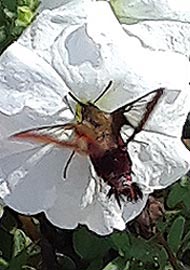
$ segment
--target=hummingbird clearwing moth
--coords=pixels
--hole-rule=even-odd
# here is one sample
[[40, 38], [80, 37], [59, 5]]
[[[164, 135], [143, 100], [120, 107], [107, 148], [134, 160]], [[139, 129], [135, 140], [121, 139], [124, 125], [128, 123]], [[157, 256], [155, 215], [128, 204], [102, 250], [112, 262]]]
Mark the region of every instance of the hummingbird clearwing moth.
[[[142, 192], [138, 184], [132, 181], [132, 161], [128, 151], [128, 145], [130, 141], [134, 140], [135, 135], [141, 131], [146, 123], [158, 102], [164, 92], [164, 88], [160, 88], [152, 91], [121, 107], [110, 113], [100, 110], [95, 104], [108, 90], [112, 84], [111, 80], [107, 87], [95, 101], [84, 103], [79, 100], [71, 93], [68, 94], [77, 102], [76, 117], [75, 122], [59, 125], [42, 127], [24, 131], [13, 135], [9, 138], [29, 140], [46, 144], [54, 144], [60, 147], [64, 147], [73, 150], [69, 159], [65, 165], [64, 176], [65, 178], [68, 166], [76, 152], [84, 155], [88, 155], [94, 167], [98, 177], [102, 179], [111, 187], [107, 195], [109, 197], [114, 195], [120, 207], [121, 207], [120, 199], [135, 202], [143, 196]], [[127, 126], [132, 127], [133, 131], [126, 141], [122, 138], [122, 127]]]

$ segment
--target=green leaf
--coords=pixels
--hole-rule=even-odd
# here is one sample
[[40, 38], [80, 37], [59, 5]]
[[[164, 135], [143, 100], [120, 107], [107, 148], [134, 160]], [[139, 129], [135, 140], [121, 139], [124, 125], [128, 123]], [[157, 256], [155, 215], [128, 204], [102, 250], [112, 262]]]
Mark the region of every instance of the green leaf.
[[180, 244], [180, 248], [179, 249], [180, 253], [184, 253], [185, 249], [186, 251], [190, 246], [190, 231], [187, 231]]
[[21, 230], [17, 229], [16, 229], [14, 233], [14, 247], [13, 256], [16, 256], [24, 250], [30, 243], [30, 242], [29, 238], [25, 236], [25, 235]]
[[32, 21], [36, 13], [35, 11], [39, 4], [39, 0], [1, 0], [0, 3], [0, 28], [1, 26], [0, 35], [0, 54], [14, 41], [18, 38], [23, 31]]
[[38, 256], [40, 254], [41, 250], [40, 246], [35, 243], [31, 244], [28, 246], [27, 244], [27, 252], [30, 257]]
[[127, 270], [128, 268], [126, 262], [126, 260], [120, 257], [119, 257], [115, 259], [111, 262], [104, 268], [101, 270]]
[[74, 270], [78, 269], [76, 267], [76, 265], [73, 260], [69, 257], [64, 255], [65, 256], [58, 256], [58, 262], [60, 267], [58, 268], [61, 270], [61, 269], [66, 270]]
[[6, 17], [2, 7], [1, 6], [0, 4], [0, 26], [4, 26], [6, 23]]
[[116, 16], [119, 20], [121, 23], [132, 24], [139, 22], [137, 21], [139, 20], [131, 17], [129, 17], [131, 16], [127, 14], [127, 9], [123, 7], [123, 5], [122, 1], [116, 0], [110, 0], [110, 3], [114, 12]]
[[[163, 220], [159, 220], [157, 223], [157, 227], [158, 231], [163, 232], [164, 232], [168, 224], [167, 223], [164, 219], [164, 222]], [[167, 213], [166, 211], [165, 214]]]
[[101, 237], [96, 235], [95, 234], [90, 232], [84, 228], [74, 232], [73, 238], [74, 248], [77, 254], [83, 258], [89, 261], [91, 261], [97, 257], [103, 257], [110, 247], [109, 246], [108, 242], [105, 237]]
[[183, 200], [184, 193], [188, 191], [187, 190], [184, 186], [183, 188], [178, 182], [176, 185], [174, 185], [168, 196], [167, 201], [167, 206], [170, 208], [174, 208], [177, 204]]
[[31, 11], [29, 7], [25, 6], [20, 6], [22, 7], [18, 7], [17, 11], [18, 17], [16, 21], [16, 25], [21, 26], [26, 26], [31, 23], [32, 19], [34, 16], [33, 12]]
[[190, 210], [190, 190], [187, 191], [189, 192], [186, 192], [183, 196], [183, 202], [187, 210]]
[[12, 255], [13, 245], [13, 234], [12, 236], [9, 232], [3, 231], [5, 230], [0, 229], [0, 248], [2, 255], [2, 256], [5, 260], [9, 261]]
[[3, 228], [7, 228], [5, 229], [10, 232], [15, 229], [16, 226], [17, 228], [17, 222], [15, 218], [10, 211], [6, 208], [5, 209], [3, 216], [1, 220], [1, 225]]
[[166, 252], [164, 248], [162, 248], [158, 254], [158, 258], [159, 258], [158, 262], [160, 266], [160, 269], [164, 269], [165, 266], [167, 262], [168, 258], [167, 252]]
[[188, 176], [186, 175], [184, 176], [183, 176], [180, 180], [179, 184], [183, 187], [187, 187], [190, 186], [189, 180], [190, 180]]
[[102, 258], [97, 258], [93, 261], [92, 261], [86, 270], [89, 270], [102, 269], [103, 262]]
[[9, 265], [7, 261], [6, 261], [2, 258], [0, 258], [0, 269], [3, 270], [7, 269], [8, 265]]
[[130, 243], [128, 234], [125, 232], [116, 232], [118, 233], [113, 233], [110, 237], [110, 238], [112, 241], [114, 245], [113, 247], [116, 248], [119, 252], [120, 256], [125, 255], [123, 254], [127, 255], [129, 253], [130, 247]]
[[17, 6], [17, 0], [0, 0], [2, 1], [2, 5], [6, 8], [13, 12], [16, 12]]
[[170, 265], [166, 265], [164, 269], [165, 270], [174, 270], [174, 268]]
[[13, 21], [16, 17], [16, 13], [9, 10], [10, 9], [5, 8], [4, 11], [5, 16], [8, 21], [8, 22]]
[[37, 0], [16, 0], [18, 1], [18, 5], [21, 6], [28, 6], [29, 7], [31, 11], [33, 11], [38, 7], [39, 3], [39, 1]]
[[180, 245], [181, 240], [183, 235], [185, 222], [185, 218], [182, 216], [180, 216], [176, 218], [173, 223], [168, 234], [168, 236], [167, 241], [171, 249], [176, 253]]
[[22, 269], [22, 265], [23, 267], [27, 262], [28, 256], [26, 250], [27, 249], [23, 250], [18, 256], [12, 258], [9, 264], [9, 268], [8, 266], [7, 270], [20, 270]]
[[188, 231], [184, 237], [182, 241], [182, 244], [187, 244], [185, 243], [190, 242], [190, 231]]
[[132, 258], [136, 258], [137, 260], [148, 261], [152, 260], [151, 255], [152, 250], [153, 252], [153, 247], [151, 247], [150, 242], [148, 245], [146, 240], [139, 238], [137, 238], [131, 235], [130, 237], [131, 239], [131, 246], [129, 251], [131, 259]]

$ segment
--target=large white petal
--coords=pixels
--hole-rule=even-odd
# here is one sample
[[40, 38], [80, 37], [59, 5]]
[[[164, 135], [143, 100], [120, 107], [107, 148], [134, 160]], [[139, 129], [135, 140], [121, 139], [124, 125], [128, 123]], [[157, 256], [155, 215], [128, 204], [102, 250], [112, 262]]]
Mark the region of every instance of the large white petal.
[[92, 0], [79, 0], [81, 1], [75, 0], [53, 0], [55, 1], [47, 0], [41, 0], [40, 3], [39, 9], [40, 11], [46, 9], [52, 9], [60, 7], [63, 5], [67, 5], [65, 4], [72, 2], [76, 5], [79, 4], [80, 6], [81, 2], [85, 2], [94, 1]]
[[52, 205], [56, 199], [57, 193], [55, 185], [57, 181], [64, 181], [62, 177], [63, 173], [62, 172], [64, 165], [68, 157], [68, 151], [54, 149], [48, 145], [43, 147], [35, 146], [34, 149], [31, 149], [15, 153], [11, 153], [12, 149], [15, 149], [13, 144], [12, 147], [9, 151], [8, 156], [1, 159], [2, 172], [5, 182], [7, 186], [7, 193], [4, 197], [4, 202], [12, 207], [16, 210], [22, 212], [26, 214], [31, 214], [39, 212], [45, 210]]
[[40, 3], [39, 10], [41, 11], [45, 9], [53, 9], [58, 7], [62, 5], [67, 3], [68, 2], [72, 0], [53, 0], [55, 1], [47, 0], [44, 0], [40, 1]]
[[171, 138], [171, 137], [151, 132], [142, 131], [135, 138], [138, 142], [131, 142], [129, 146], [129, 152], [131, 155], [133, 164], [132, 169], [134, 173], [133, 180], [139, 183], [143, 186], [146, 191], [146, 187], [149, 191], [156, 189], [164, 188], [172, 184], [189, 170], [190, 166], [189, 161], [190, 157], [190, 153], [185, 146], [181, 142], [180, 138]]
[[[91, 183], [89, 188], [88, 185], [90, 180], [89, 175], [89, 163], [87, 159], [81, 158], [76, 157], [71, 164], [71, 168], [68, 173], [68, 180], [63, 184], [59, 181], [57, 184], [57, 199], [53, 207], [50, 208], [46, 213], [50, 220], [55, 224], [61, 227], [70, 228], [75, 228], [79, 223], [88, 225], [89, 228], [100, 234], [107, 234], [113, 231], [113, 227], [108, 223], [109, 215], [106, 215], [106, 208], [110, 208], [106, 205], [104, 210], [104, 206], [97, 200], [96, 194], [93, 190]], [[84, 207], [84, 204], [82, 207], [82, 197], [85, 196], [85, 192], [87, 188], [92, 189], [88, 195], [89, 196], [94, 196], [93, 201], [89, 204]], [[120, 213], [114, 215], [121, 219], [121, 210], [119, 210]], [[123, 220], [122, 228], [124, 229], [125, 224]], [[94, 184], [97, 185], [97, 183]]]
[[129, 0], [125, 1], [121, 0], [117, 1], [112, 0], [114, 1], [110, 1], [120, 21], [124, 22], [123, 27], [126, 32], [131, 36], [138, 38], [142, 45], [150, 49], [156, 50], [160, 50], [178, 52], [183, 54], [189, 57], [190, 41], [189, 43], [190, 38], [189, 33], [190, 28], [189, 24], [190, 20], [190, 4], [188, 0], [180, 1], [180, 2], [171, 0], [153, 1], [155, 0], [143, 1], [133, 1]]
[[190, 27], [189, 23], [185, 23], [170, 21], [153, 21], [145, 21], [130, 25], [124, 24], [123, 25], [124, 30], [129, 34], [139, 39], [143, 46], [153, 50], [171, 51], [181, 53], [189, 57], [190, 47]]
[[[46, 9], [38, 15], [36, 19], [24, 32], [19, 39], [18, 42], [24, 46], [31, 49], [37, 53], [38, 55], [42, 57], [51, 64], [53, 57], [52, 50], [52, 46], [58, 37], [64, 30], [68, 25], [79, 25], [85, 22], [87, 17], [88, 11], [92, 4], [92, 0], [84, 0], [78, 1], [72, 0], [74, 1], [63, 1], [67, 3], [56, 8], [51, 10]], [[53, 1], [50, 2], [54, 5]]]
[[45, 61], [30, 50], [17, 43], [14, 43], [5, 51], [1, 57], [0, 68], [0, 86], [1, 90], [0, 109], [1, 112], [7, 115], [15, 114], [21, 111], [25, 107], [30, 108], [41, 114], [47, 115], [51, 115], [64, 108], [63, 98], [68, 91], [67, 87], [53, 68]]
[[[185, 60], [174, 54], [158, 52], [153, 52], [148, 48], [144, 48], [138, 38], [131, 38], [130, 34], [126, 35], [114, 15], [108, 3], [101, 1], [95, 2], [87, 1], [83, 1], [77, 4], [73, 0], [64, 6], [51, 11], [44, 11], [22, 36], [19, 40], [23, 45], [33, 49], [39, 55], [51, 64], [64, 80], [71, 90], [75, 92], [79, 97], [91, 100], [99, 94], [111, 79], [115, 83], [111, 94], [112, 106], [106, 104], [110, 99], [102, 100], [102, 108], [111, 110], [122, 105], [144, 92], [153, 90], [159, 87], [166, 87], [172, 89], [180, 89], [184, 80], [184, 72], [178, 72], [183, 65], [186, 70], [186, 65]], [[49, 35], [45, 35], [48, 31]]]
[[[180, 89], [184, 87], [184, 83], [187, 84], [187, 73], [186, 68], [188, 64], [187, 59], [171, 53], [155, 52], [143, 47], [137, 38], [132, 38], [124, 33], [119, 23], [114, 16], [107, 2], [100, 1], [88, 6], [88, 17], [78, 25], [74, 20], [74, 25], [69, 26], [61, 32], [59, 36], [53, 44], [51, 53], [52, 57], [52, 65], [57, 71], [72, 91], [81, 98], [89, 100], [93, 100], [106, 86], [111, 79], [113, 82], [113, 87], [103, 99], [98, 104], [103, 109], [111, 111], [123, 105], [136, 97], [159, 87], [166, 87], [170, 89]], [[96, 14], [99, 14], [99, 21], [96, 20]], [[122, 39], [122, 43], [117, 41]]]
[[128, 23], [136, 22], [140, 20], [158, 20], [162, 19], [174, 21], [189, 22], [190, 20], [190, 2], [187, 0], [176, 1], [174, 0], [159, 0], [161, 1], [153, 0], [140, 1], [138, 0], [110, 0], [111, 4], [113, 7], [117, 15], [123, 22]]

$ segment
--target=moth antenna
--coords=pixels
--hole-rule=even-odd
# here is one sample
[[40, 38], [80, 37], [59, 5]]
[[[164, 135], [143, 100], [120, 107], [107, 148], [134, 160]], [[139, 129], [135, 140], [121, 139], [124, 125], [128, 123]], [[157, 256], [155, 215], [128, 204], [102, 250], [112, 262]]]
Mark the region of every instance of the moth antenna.
[[114, 81], [109, 81], [108, 85], [106, 87], [102, 92], [93, 102], [93, 104], [94, 104], [104, 96], [105, 94], [109, 89], [113, 82]]
[[83, 103], [75, 96], [70, 92], [68, 93], [71, 97], [71, 98], [83, 107], [84, 107], [85, 104]]
[[71, 106], [71, 104], [70, 104], [68, 99], [66, 95], [63, 99], [63, 102], [64, 100], [67, 106], [68, 104], [68, 107], [73, 114], [74, 114], [73, 108]]
[[73, 157], [74, 157], [75, 151], [72, 151], [72, 152], [68, 159], [66, 163], [63, 171], [63, 176], [65, 180], [67, 175], [67, 170], [70, 163]]

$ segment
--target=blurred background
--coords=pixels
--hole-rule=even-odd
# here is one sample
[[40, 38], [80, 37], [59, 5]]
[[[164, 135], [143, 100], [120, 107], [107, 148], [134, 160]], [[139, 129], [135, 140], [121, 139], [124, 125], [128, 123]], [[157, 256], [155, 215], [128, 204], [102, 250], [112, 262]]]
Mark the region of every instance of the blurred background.
[[[162, 191], [156, 192], [150, 196], [148, 203], [142, 214], [127, 226], [126, 230], [122, 232], [115, 232], [109, 236], [101, 237], [88, 230], [85, 226], [80, 226], [74, 230], [62, 230], [55, 227], [48, 222], [42, 213], [32, 217], [21, 215], [6, 207], [1, 210], [2, 215], [0, 219], [0, 270], [67, 270], [160, 270], [169, 270], [190, 269], [190, 174], [187, 174], [175, 184], [167, 189]], [[37, 8], [40, 3], [36, 0], [0, 0], [0, 55], [13, 42], [17, 39], [24, 29], [34, 20], [37, 13]], [[184, 127], [182, 138], [187, 147], [190, 147], [190, 117], [189, 115]]]

